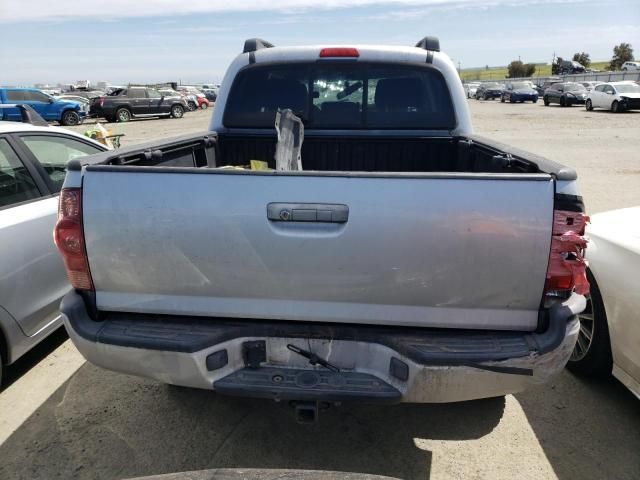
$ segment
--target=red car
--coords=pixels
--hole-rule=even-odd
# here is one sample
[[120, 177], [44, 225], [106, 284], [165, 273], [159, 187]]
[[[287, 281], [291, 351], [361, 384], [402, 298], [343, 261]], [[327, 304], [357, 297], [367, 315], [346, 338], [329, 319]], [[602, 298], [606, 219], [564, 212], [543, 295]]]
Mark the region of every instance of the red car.
[[178, 90], [187, 94], [195, 96], [197, 100], [197, 107], [204, 109], [209, 108], [210, 102], [202, 92], [195, 87], [191, 86], [178, 86]]

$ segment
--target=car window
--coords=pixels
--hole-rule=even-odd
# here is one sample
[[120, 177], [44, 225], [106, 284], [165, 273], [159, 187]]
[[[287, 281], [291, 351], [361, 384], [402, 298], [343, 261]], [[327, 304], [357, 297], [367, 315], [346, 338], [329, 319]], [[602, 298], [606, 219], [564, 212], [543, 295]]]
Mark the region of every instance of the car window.
[[161, 93], [154, 89], [147, 89], [147, 97], [150, 98], [161, 98]]
[[130, 98], [145, 98], [145, 91], [146, 90], [138, 88], [134, 89], [133, 88], [128, 90], [128, 92], [127, 96]]
[[313, 63], [259, 66], [247, 69], [239, 73], [232, 87], [225, 113], [224, 123], [227, 127], [250, 128], [273, 128], [276, 110], [289, 108], [304, 120], [306, 129], [357, 129], [378, 128], [401, 129], [449, 129], [455, 127], [455, 117], [448, 89], [442, 75], [436, 70], [422, 67], [372, 64], [347, 65], [341, 64], [319, 64]]
[[25, 101], [30, 101], [48, 103], [49, 101], [49, 97], [45, 94], [41, 92], [35, 91], [25, 91]]
[[599, 92], [603, 92], [605, 87], [605, 85], [599, 85], [594, 88], [594, 90], [595, 90]]
[[35, 184], [33, 179], [9, 144], [6, 139], [0, 138], [0, 208], [15, 204], [40, 197], [40, 193]]
[[12, 102], [20, 102], [25, 100], [24, 90], [7, 90], [6, 93], [7, 101]]
[[607, 93], [615, 93], [615, 91], [613, 87], [609, 85], [606, 85], [604, 88], [604, 92]]
[[33, 154], [45, 170], [51, 181], [53, 187], [56, 192], [60, 190], [64, 180], [66, 169], [66, 163], [70, 160], [103, 151], [99, 147], [88, 144], [78, 140], [63, 136], [43, 135], [22, 135], [21, 139]]

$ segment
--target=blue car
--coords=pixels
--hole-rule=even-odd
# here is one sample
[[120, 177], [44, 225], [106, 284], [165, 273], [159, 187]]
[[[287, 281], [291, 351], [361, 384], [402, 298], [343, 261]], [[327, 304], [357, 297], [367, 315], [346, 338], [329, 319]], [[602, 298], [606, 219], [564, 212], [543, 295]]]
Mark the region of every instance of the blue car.
[[[87, 115], [87, 107], [79, 102], [68, 100], [57, 99], [37, 89], [23, 88], [0, 88], [0, 104], [22, 104], [31, 106], [41, 117], [48, 121], [56, 121], [65, 126], [79, 125]], [[18, 108], [6, 108], [0, 110], [0, 120], [21, 121], [21, 114]]]
[[522, 81], [518, 82], [510, 82], [506, 84], [501, 96], [501, 102], [503, 103], [509, 101], [510, 103], [530, 101], [534, 103], [538, 101], [539, 94], [537, 90], [535, 90], [532, 84], [526, 81]]

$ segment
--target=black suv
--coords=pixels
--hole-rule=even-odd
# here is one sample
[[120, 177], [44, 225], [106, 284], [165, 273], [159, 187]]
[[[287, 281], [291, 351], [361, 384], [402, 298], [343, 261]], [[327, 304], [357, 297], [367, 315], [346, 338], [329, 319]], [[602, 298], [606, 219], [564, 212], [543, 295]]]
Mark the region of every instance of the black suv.
[[182, 118], [186, 109], [185, 100], [179, 96], [165, 97], [155, 89], [144, 87], [130, 87], [114, 91], [111, 95], [93, 99], [90, 109], [90, 116], [104, 117], [108, 121], [126, 122], [136, 117], [167, 117]]

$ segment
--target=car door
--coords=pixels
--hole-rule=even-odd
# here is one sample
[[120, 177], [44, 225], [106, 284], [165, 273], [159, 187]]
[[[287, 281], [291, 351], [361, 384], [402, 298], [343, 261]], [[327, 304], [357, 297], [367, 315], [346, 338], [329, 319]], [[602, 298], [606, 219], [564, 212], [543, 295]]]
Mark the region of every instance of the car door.
[[169, 107], [167, 106], [167, 102], [163, 102], [163, 95], [155, 89], [150, 88], [146, 89], [146, 93], [148, 101], [147, 113], [152, 114], [169, 113]]
[[[24, 90], [18, 89], [5, 89], [5, 103], [10, 104], [20, 104], [24, 103], [25, 97]], [[0, 117], [5, 120], [14, 121], [21, 121], [21, 111], [17, 108], [3, 108]]]
[[0, 305], [15, 318], [25, 335], [31, 336], [57, 319], [59, 302], [70, 288], [60, 256], [53, 242], [52, 233], [57, 216], [58, 194], [64, 179], [66, 162], [71, 159], [104, 151], [102, 147], [66, 135], [50, 133], [43, 134], [30, 132], [8, 135], [4, 145], [13, 163], [20, 162], [23, 173], [28, 171], [38, 190], [37, 194], [10, 209], [0, 221], [0, 241], [6, 251], [0, 264]]
[[602, 108], [610, 109], [612, 108], [612, 104], [615, 99], [616, 92], [613, 86], [609, 85], [605, 85], [603, 91], [603, 101]]
[[604, 87], [607, 85], [598, 85], [591, 91], [590, 95], [592, 106], [598, 108], [602, 108], [604, 104], [604, 97], [606, 96], [604, 92]]
[[14, 141], [8, 136], [0, 137], [0, 243], [3, 247], [0, 253], [0, 307], [16, 320], [24, 335], [31, 336], [57, 319], [57, 310], [61, 295], [69, 289], [62, 261], [52, 242], [52, 231], [57, 217], [57, 199], [51, 196], [49, 190], [32, 165], [20, 158]]
[[135, 115], [144, 115], [148, 113], [149, 107], [149, 101], [146, 95], [145, 88], [129, 88], [127, 93], [127, 97], [131, 106], [132, 112]]
[[30, 106], [41, 116], [46, 120], [57, 120], [58, 115], [52, 106], [52, 98], [42, 92], [34, 90], [24, 90], [24, 100], [22, 103]]

